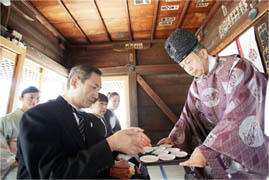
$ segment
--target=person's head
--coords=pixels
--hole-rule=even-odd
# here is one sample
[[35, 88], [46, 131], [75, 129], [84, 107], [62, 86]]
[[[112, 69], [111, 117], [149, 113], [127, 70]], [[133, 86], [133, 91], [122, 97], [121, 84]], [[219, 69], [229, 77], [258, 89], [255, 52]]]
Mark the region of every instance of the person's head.
[[100, 70], [94, 67], [86, 65], [79, 65], [72, 68], [69, 74], [67, 82], [67, 92], [65, 96], [74, 105], [79, 108], [87, 108], [91, 106], [96, 100], [98, 97], [98, 92], [101, 88], [101, 76], [102, 74]]
[[182, 67], [183, 67], [186, 72], [191, 75], [197, 77], [205, 75], [208, 73], [208, 53], [205, 47], [199, 42], [198, 41], [197, 37], [192, 33], [185, 29], [180, 28], [173, 32], [166, 41], [165, 44], [165, 48], [169, 56], [177, 63]]
[[92, 113], [100, 117], [104, 115], [107, 109], [108, 100], [107, 96], [101, 93], [99, 93], [98, 98], [96, 100], [91, 106]]
[[119, 107], [120, 101], [120, 97], [118, 93], [116, 92], [110, 92], [112, 93], [108, 93], [108, 108], [113, 111], [117, 109]]
[[26, 111], [31, 108], [38, 104], [40, 100], [40, 92], [38, 88], [37, 90], [37, 88], [33, 86], [30, 86], [28, 87], [22, 91], [21, 95], [20, 95], [19, 99], [22, 103], [22, 111]]

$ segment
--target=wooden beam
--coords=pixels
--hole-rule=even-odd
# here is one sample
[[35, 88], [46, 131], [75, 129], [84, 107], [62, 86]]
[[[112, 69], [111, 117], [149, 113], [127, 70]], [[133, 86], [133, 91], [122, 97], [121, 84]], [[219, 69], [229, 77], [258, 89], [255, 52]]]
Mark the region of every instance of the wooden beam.
[[36, 63], [40, 64], [40, 65], [60, 74], [66, 77], [68, 76], [68, 72], [67, 68], [66, 68], [55, 61], [42, 53], [41, 53], [37, 50], [33, 48], [28, 46], [27, 49], [26, 53], [26, 57], [31, 59], [32, 60]]
[[1, 4], [1, 25], [5, 27], [7, 27], [9, 17], [10, 11], [11, 7], [10, 9], [10, 6], [5, 6]]
[[49, 22], [48, 21], [32, 4], [29, 1], [23, 0], [20, 1], [35, 15], [36, 19], [50, 31], [54, 36], [59, 38], [65, 42], [69, 45], [69, 43], [63, 35]]
[[[134, 73], [135, 72], [141, 74], [141, 75], [159, 73], [168, 73], [172, 72], [185, 73], [185, 72], [181, 67], [176, 64], [165, 64], [163, 65], [136, 65], [138, 66], [133, 65], [133, 66], [135, 69]], [[100, 69], [105, 76], [118, 75], [128, 74], [130, 71], [130, 67], [132, 66], [118, 66], [118, 67], [100, 68]]]
[[14, 52], [16, 54], [25, 54], [26, 49], [19, 46], [7, 39], [2, 36], [0, 36], [0, 47], [3, 48], [1, 47], [8, 49], [10, 51]]
[[83, 47], [81, 48], [95, 49], [112, 48], [113, 48], [114, 45], [123, 45], [127, 43], [145, 43], [160, 44], [164, 44], [166, 40], [167, 39], [157, 39], [155, 40], [145, 40], [127, 41], [113, 42], [107, 43], [103, 43], [87, 44], [76, 44], [70, 45], [74, 48], [79, 47], [77, 48]]
[[85, 38], [90, 44], [91, 42], [90, 40], [83, 30], [79, 24], [73, 16], [72, 14], [66, 6], [63, 1], [64, 0], [58, 0], [59, 4], [62, 6], [65, 11], [69, 16], [72, 21], [75, 25], [79, 31]]
[[103, 19], [100, 11], [98, 6], [96, 2], [96, 0], [94, 0], [94, 4], [97, 12], [99, 16], [98, 16], [100, 20], [101, 20], [103, 25], [103, 29], [106, 33], [107, 37], [110, 42], [112, 41], [112, 39], [109, 33], [107, 28]]
[[119, 75], [125, 75], [129, 73], [129, 70], [127, 66], [120, 66], [116, 67], [102, 68], [99, 68], [104, 76], [108, 76]]
[[130, 16], [129, 7], [128, 0], [126, 0], [125, 3], [125, 10], [128, 18], [127, 19], [128, 23], [127, 21], [128, 25], [128, 28], [130, 41], [134, 40], [133, 39], [132, 31], [131, 27], [131, 23]]
[[214, 5], [211, 9], [207, 16], [202, 23], [199, 28], [196, 32], [195, 34], [198, 35], [199, 33], [208, 23], [214, 16], [221, 6], [223, 1], [216, 1]]
[[179, 28], [180, 28], [185, 18], [186, 14], [191, 2], [192, 1], [189, 0], [185, 1], [184, 6], [179, 18], [178, 23], [176, 27]]
[[178, 120], [178, 118], [170, 109], [164, 102], [155, 92], [144, 80], [140, 75], [137, 75], [137, 81], [146, 92], [158, 106], [167, 116], [173, 123], [176, 123]]
[[156, 28], [157, 24], [156, 24], [158, 21], [157, 22], [158, 18], [158, 14], [159, 4], [159, 0], [155, 0], [154, 14], [153, 21], [152, 32], [151, 36], [151, 40], [153, 40], [155, 37]]
[[14, 3], [11, 5], [14, 10], [16, 11], [22, 16], [29, 21], [34, 22], [32, 21], [36, 21], [34, 19], [29, 16], [21, 10], [15, 5], [14, 4]]

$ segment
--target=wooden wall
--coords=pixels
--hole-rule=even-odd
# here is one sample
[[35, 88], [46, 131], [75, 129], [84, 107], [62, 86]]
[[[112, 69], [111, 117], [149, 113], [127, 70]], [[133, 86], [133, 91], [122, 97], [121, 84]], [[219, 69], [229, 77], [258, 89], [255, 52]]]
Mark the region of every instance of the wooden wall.
[[[156, 65], [164, 66], [165, 65], [172, 65], [179, 66], [169, 58], [163, 47], [163, 44], [153, 44], [148, 50], [136, 50], [134, 63], [137, 71], [134, 72], [140, 75], [144, 80], [165, 103], [178, 118], [180, 115], [186, 99], [189, 86], [192, 81], [192, 77], [186, 74], [181, 68], [171, 71], [166, 72], [164, 71], [147, 71], [148, 69], [144, 66], [152, 67]], [[138, 110], [137, 121], [138, 126], [144, 129], [146, 134], [150, 137], [153, 143], [157, 143], [157, 141], [163, 137], [168, 136], [174, 124], [160, 108], [155, 103], [140, 84], [137, 83], [137, 88], [136, 90], [137, 94], [130, 94], [130, 96], [137, 96], [137, 108]], [[102, 69], [103, 70], [110, 67], [117, 67], [121, 70], [117, 73], [122, 74], [129, 74], [128, 70], [124, 70], [125, 65], [130, 64], [129, 54], [134, 52], [133, 51], [117, 52], [110, 48], [104, 49], [78, 48], [79, 47], [72, 49], [72, 54], [70, 57], [70, 66], [81, 64], [88, 64]], [[136, 92], [130, 89], [130, 93]], [[134, 121], [133, 117], [130, 121]], [[118, 74], [114, 72], [113, 74]]]
[[15, 30], [23, 35], [22, 40], [26, 43], [27, 47], [39, 52], [57, 62], [65, 66], [64, 59], [64, 51], [65, 47], [60, 40], [43, 25], [40, 22], [37, 18], [36, 14], [35, 14], [20, 1], [12, 1], [11, 9], [8, 20], [7, 28], [11, 30]]

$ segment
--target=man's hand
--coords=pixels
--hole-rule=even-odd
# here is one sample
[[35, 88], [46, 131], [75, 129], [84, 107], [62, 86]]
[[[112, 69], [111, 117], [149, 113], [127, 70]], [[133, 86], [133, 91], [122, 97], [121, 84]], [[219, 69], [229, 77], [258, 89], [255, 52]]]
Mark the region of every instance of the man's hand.
[[161, 139], [157, 144], [157, 145], [164, 144], [169, 144], [174, 145], [173, 141], [168, 137]]
[[135, 127], [127, 129], [118, 131], [114, 134], [106, 139], [111, 149], [111, 151], [119, 151], [125, 153], [129, 155], [134, 155], [140, 153], [144, 153], [144, 147], [147, 146], [151, 146], [150, 141], [150, 139], [143, 133], [143, 129], [142, 129]]
[[185, 166], [198, 167], [202, 168], [206, 166], [207, 165], [207, 161], [202, 153], [199, 148], [198, 146], [193, 152], [189, 160], [179, 163], [181, 164], [178, 165]]

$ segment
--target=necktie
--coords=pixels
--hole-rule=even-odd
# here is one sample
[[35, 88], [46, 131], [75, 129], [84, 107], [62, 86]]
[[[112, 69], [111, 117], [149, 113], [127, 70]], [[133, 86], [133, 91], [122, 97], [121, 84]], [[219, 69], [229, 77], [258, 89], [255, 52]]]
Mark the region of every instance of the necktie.
[[85, 141], [85, 119], [82, 112], [79, 111], [73, 107], [72, 108], [73, 112], [75, 113], [78, 119], [78, 128], [81, 135], [84, 141]]

